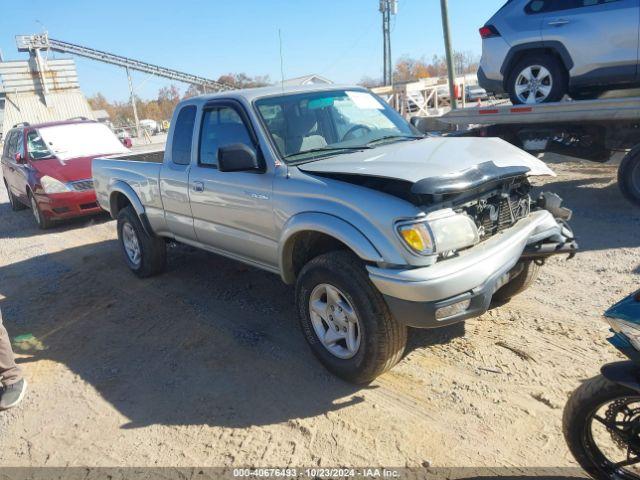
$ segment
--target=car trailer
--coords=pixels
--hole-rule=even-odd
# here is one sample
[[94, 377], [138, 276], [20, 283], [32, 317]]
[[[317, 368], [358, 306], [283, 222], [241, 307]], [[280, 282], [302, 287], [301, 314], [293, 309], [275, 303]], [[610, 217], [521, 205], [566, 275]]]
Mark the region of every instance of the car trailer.
[[551, 152], [602, 163], [608, 161], [615, 152], [628, 151], [619, 167], [618, 183], [623, 195], [634, 204], [640, 206], [640, 97], [576, 101], [566, 101], [554, 103], [527, 105], [488, 106], [453, 110], [437, 119], [458, 129], [448, 135], [457, 136], [499, 137], [533, 154]]

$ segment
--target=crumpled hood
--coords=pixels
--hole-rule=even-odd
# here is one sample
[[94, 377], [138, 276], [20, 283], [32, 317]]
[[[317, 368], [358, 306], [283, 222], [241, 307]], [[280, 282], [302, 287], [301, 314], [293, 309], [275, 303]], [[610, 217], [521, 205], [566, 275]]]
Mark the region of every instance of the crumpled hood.
[[46, 159], [34, 161], [30, 164], [42, 175], [46, 175], [66, 183], [81, 180], [92, 179], [92, 161], [94, 157], [90, 157], [82, 157], [63, 161], [57, 158]]
[[403, 180], [414, 183], [430, 178], [455, 177], [466, 171], [477, 169], [479, 165], [491, 162], [499, 169], [507, 171], [516, 171], [518, 167], [529, 176], [556, 175], [547, 165], [533, 156], [500, 139], [494, 138], [442, 137], [431, 137], [420, 140], [400, 142], [382, 146], [374, 149], [339, 155], [297, 166], [300, 170], [310, 173], [329, 173], [371, 176]]

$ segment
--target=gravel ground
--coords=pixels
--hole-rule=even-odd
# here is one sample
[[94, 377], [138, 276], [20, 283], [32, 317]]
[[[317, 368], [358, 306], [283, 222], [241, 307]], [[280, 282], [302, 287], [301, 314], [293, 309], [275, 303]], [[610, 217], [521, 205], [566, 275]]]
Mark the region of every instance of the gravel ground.
[[166, 274], [140, 281], [126, 269], [116, 243], [115, 223], [104, 217], [67, 223], [45, 232], [37, 231], [29, 211], [11, 212], [5, 190], [0, 186], [0, 304], [11, 335], [32, 334], [34, 338], [16, 349], [30, 383], [30, 392], [21, 407], [0, 415], [0, 466], [313, 466], [461, 466], [574, 466], [561, 435], [561, 412], [569, 393], [618, 354], [605, 342], [608, 328], [601, 318], [602, 310], [640, 286], [640, 212], [622, 200], [615, 184], [616, 167], [548, 156], [559, 177], [547, 180], [545, 188], [559, 193], [574, 211], [573, 225], [584, 250], [573, 260], [551, 259], [533, 287], [511, 302], [465, 324], [437, 331], [412, 331], [407, 356], [396, 368], [365, 389], [352, 386], [332, 377], [312, 357], [297, 326], [292, 291], [275, 276], [217, 256], [184, 247], [171, 248]]

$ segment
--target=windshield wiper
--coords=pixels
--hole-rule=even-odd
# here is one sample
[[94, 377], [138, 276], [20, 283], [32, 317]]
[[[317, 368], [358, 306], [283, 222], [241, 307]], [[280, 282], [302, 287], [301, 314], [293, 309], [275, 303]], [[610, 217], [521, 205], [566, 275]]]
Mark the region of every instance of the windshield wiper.
[[302, 155], [312, 153], [324, 153], [354, 151], [358, 151], [373, 148], [367, 145], [362, 146], [346, 147], [323, 147], [302, 151], [284, 156], [283, 159], [288, 159]]
[[392, 140], [414, 140], [426, 138], [424, 136], [412, 135], [389, 135], [371, 141], [366, 144], [367, 146], [371, 147], [371, 146], [385, 141]]

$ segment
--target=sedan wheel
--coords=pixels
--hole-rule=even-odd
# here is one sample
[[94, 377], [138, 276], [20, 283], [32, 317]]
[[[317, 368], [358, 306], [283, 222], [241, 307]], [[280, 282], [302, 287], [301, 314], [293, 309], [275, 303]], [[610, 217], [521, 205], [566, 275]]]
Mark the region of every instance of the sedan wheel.
[[360, 324], [355, 310], [344, 294], [337, 288], [328, 284], [320, 284], [312, 291], [309, 301], [309, 308], [312, 324], [315, 332], [324, 347], [334, 356], [341, 359], [349, 359], [356, 355], [360, 346], [361, 334]]
[[513, 67], [507, 81], [507, 88], [512, 104], [523, 104], [532, 105], [560, 101], [568, 91], [568, 74], [562, 62], [553, 55], [526, 55]]
[[39, 212], [36, 200], [32, 195], [31, 198], [31, 206], [32, 212], [37, 224], [40, 225], [41, 221]]
[[544, 103], [549, 97], [553, 88], [553, 79], [551, 74], [548, 69], [540, 65], [534, 65], [526, 68], [517, 75], [515, 86], [515, 93], [521, 104], [531, 104]]

